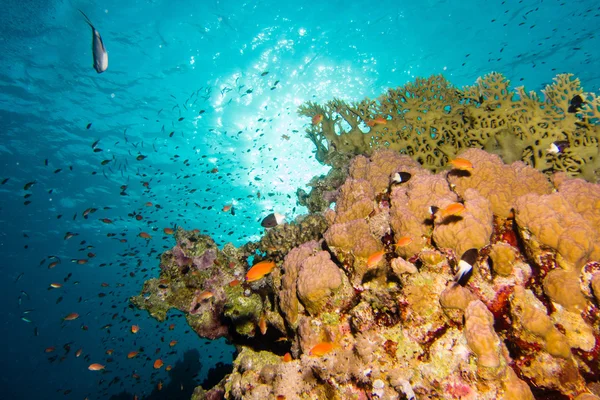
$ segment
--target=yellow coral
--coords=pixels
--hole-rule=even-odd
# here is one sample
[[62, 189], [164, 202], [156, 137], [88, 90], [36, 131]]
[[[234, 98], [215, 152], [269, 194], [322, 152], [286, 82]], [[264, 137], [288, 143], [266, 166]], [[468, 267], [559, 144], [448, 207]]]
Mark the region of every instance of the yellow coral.
[[583, 311], [586, 307], [587, 303], [585, 298], [580, 289], [578, 276], [573, 272], [556, 269], [549, 272], [543, 282], [544, 291], [551, 300], [561, 305], [570, 311]]
[[512, 272], [514, 263], [515, 263], [518, 250], [506, 243], [498, 242], [493, 245], [490, 252], [489, 256], [492, 261], [492, 265], [493, 271], [499, 275], [504, 276], [509, 276]]
[[524, 340], [530, 342], [535, 342], [537, 338], [543, 339], [543, 343], [547, 352], [553, 356], [567, 359], [571, 357], [571, 350], [566, 338], [552, 323], [550, 317], [546, 314], [546, 310], [542, 303], [535, 297], [531, 291], [520, 286], [515, 286], [510, 299], [511, 305], [511, 312], [513, 315], [515, 325], [522, 328], [521, 334]]
[[504, 366], [503, 359], [500, 353], [500, 340], [493, 327], [494, 323], [494, 319], [492, 314], [480, 300], [475, 300], [470, 302], [465, 311], [465, 335], [469, 346], [477, 356], [477, 362], [479, 369], [479, 373], [482, 378], [487, 379], [498, 377], [503, 370]]

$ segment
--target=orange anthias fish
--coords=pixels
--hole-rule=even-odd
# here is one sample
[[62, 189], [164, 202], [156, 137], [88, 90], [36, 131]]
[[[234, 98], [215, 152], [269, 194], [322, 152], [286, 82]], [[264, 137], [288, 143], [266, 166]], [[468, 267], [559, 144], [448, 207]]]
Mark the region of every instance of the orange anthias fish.
[[328, 353], [333, 350], [336, 346], [336, 344], [329, 342], [321, 342], [316, 345], [310, 350], [309, 355], [319, 357], [324, 355]]
[[71, 321], [76, 319], [79, 318], [79, 314], [77, 313], [71, 313], [69, 314], [62, 319], [66, 321]]
[[174, 347], [178, 342], [177, 340], [172, 340], [169, 344], [170, 347]]
[[152, 238], [151, 237], [151, 235], [145, 232], [140, 232], [138, 236], [141, 238], [148, 239]]
[[262, 278], [271, 272], [275, 266], [275, 262], [265, 260], [260, 262], [255, 265], [247, 272], [246, 277], [246, 281], [251, 282], [256, 281]]
[[267, 323], [264, 314], [260, 317], [258, 324], [259, 328], [259, 329], [262, 335], [265, 335], [267, 331]]
[[402, 247], [407, 246], [413, 242], [412, 238], [408, 236], [404, 236], [400, 238], [396, 244], [396, 247]]
[[160, 359], [156, 359], [153, 365], [153, 367], [156, 369], [160, 369], [164, 364], [162, 360]]
[[380, 250], [370, 255], [367, 260], [367, 267], [370, 268], [374, 267], [380, 263], [384, 258], [386, 253], [385, 254], [385, 250]]
[[230, 210], [232, 206], [232, 204], [228, 204], [224, 206], [223, 205], [222, 211], [225, 212], [231, 211]]
[[128, 353], [127, 358], [130, 359], [136, 357], [138, 355], [138, 351], [132, 351]]
[[464, 205], [460, 203], [452, 203], [445, 208], [440, 211], [442, 219], [452, 215], [458, 215], [462, 213], [465, 209]]
[[214, 295], [211, 291], [206, 290], [199, 294], [197, 299], [201, 302], [209, 299], [215, 296]]
[[93, 363], [89, 365], [88, 369], [91, 371], [97, 371], [102, 370], [106, 367], [104, 365], [97, 363]]
[[164, 228], [163, 230], [165, 234], [170, 235], [172, 235], [174, 232], [175, 231], [171, 228]]
[[312, 123], [313, 125], [317, 125], [322, 122], [324, 117], [323, 114], [315, 114], [312, 118]]
[[62, 287], [62, 284], [58, 283], [51, 283], [50, 286], [52, 288], [58, 288]]
[[454, 159], [449, 161], [449, 164], [452, 165], [453, 169], [464, 170], [471, 170], [474, 168], [472, 163], [469, 161], [465, 159], [460, 158], [456, 158]]
[[381, 117], [376, 117], [375, 119], [369, 120], [366, 121], [366, 124], [371, 127], [378, 125], [383, 125], [387, 124], [387, 120], [385, 118]]
[[136, 333], [139, 331], [139, 326], [137, 325], [132, 325], [131, 328], [131, 332], [135, 334]]
[[289, 352], [287, 353], [283, 356], [283, 361], [286, 362], [290, 362], [292, 361], [292, 357], [290, 353]]

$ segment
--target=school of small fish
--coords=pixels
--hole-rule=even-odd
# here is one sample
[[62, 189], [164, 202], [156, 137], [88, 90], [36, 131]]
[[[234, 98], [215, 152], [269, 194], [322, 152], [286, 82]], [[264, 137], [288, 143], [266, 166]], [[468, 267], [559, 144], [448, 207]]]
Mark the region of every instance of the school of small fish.
[[[17, 304], [21, 321], [31, 329], [33, 337], [44, 337], [47, 343], [38, 350], [50, 363], [59, 365], [70, 357], [81, 358], [80, 368], [100, 377], [98, 394], [106, 394], [111, 386], [123, 386], [123, 380], [149, 381], [158, 391], [163, 389], [161, 371], [176, 369], [178, 340], [174, 332], [176, 323], [183, 326], [182, 315], [169, 316], [169, 325], [147, 324], [147, 318], [138, 312], [132, 318], [129, 304], [116, 304], [113, 300], [132, 280], [136, 285], [150, 277], [156, 265], [148, 265], [146, 260], [156, 258], [167, 248], [180, 226], [188, 228], [195, 223], [199, 232], [212, 235], [222, 244], [228, 241], [245, 241], [248, 237], [233, 229], [226, 229], [216, 235], [191, 215], [197, 212], [211, 215], [215, 222], [234, 217], [240, 226], [256, 226], [256, 232], [283, 224], [286, 217], [274, 211], [273, 201], [282, 193], [262, 190], [261, 180], [278, 179], [278, 184], [285, 185], [284, 179], [262, 175], [257, 165], [265, 159], [276, 161], [278, 156], [274, 145], [264, 144], [246, 150], [256, 154], [257, 167], [239, 169], [219, 163], [221, 149], [204, 149], [197, 145], [190, 146], [195, 157], [186, 157], [183, 149], [191, 139], [189, 132], [199, 118], [207, 118], [215, 111], [210, 100], [218, 97], [221, 108], [257, 94], [258, 88], [238, 76], [233, 80], [198, 86], [184, 96], [171, 94], [164, 106], [141, 118], [154, 128], [155, 136], [143, 137], [128, 126], [119, 127], [119, 140], [109, 140], [96, 131], [101, 121], [81, 120], [80, 133], [85, 135], [88, 154], [80, 155], [95, 165], [93, 169], [85, 172], [106, 182], [100, 189], [112, 193], [115, 203], [78, 205], [72, 217], [68, 208], [57, 206], [48, 211], [55, 220], [69, 220], [69, 228], [57, 233], [65, 246], [39, 260], [39, 266], [53, 277], [39, 283], [47, 293], [47, 300], [59, 310], [55, 323], [61, 331], [61, 337], [46, 336], [40, 316], [29, 305], [33, 301], [28, 291], [20, 289], [27, 274], [19, 271], [12, 280], [19, 289]], [[0, 176], [0, 186], [23, 193], [23, 207], [31, 209], [65, 188], [54, 187], [49, 183], [52, 176], [66, 176], [83, 168], [74, 161], [62, 165], [52, 155], [31, 161], [42, 168], [40, 175], [24, 180], [14, 176]], [[96, 27], [82, 10], [78, 9], [92, 33], [92, 66], [103, 78], [112, 73], [116, 63], [109, 70], [108, 51], [98, 29], [103, 25], [93, 17]], [[253, 126], [234, 131], [211, 127], [208, 134], [223, 137], [222, 143], [234, 146], [250, 138], [263, 137], [273, 119], [259, 117], [252, 121]], [[229, 283], [230, 287], [258, 281], [269, 275], [278, 266], [272, 260], [264, 260], [248, 267], [246, 275]], [[177, 183], [168, 189], [186, 201], [172, 202], [161, 186], [166, 173], [164, 166], [156, 162], [156, 155], [168, 153], [170, 162], [179, 168], [172, 181]], [[118, 283], [101, 283], [97, 288], [80, 279], [82, 268], [113, 273], [120, 278]], [[216, 194], [225, 182], [240, 179], [240, 175], [251, 176], [248, 195], [242, 196]], [[469, 278], [477, 257], [472, 248], [462, 255], [455, 276], [455, 283], [462, 286]], [[441, 220], [459, 219], [466, 210], [463, 203], [453, 203], [441, 208], [431, 205], [431, 217]], [[538, 28], [527, 21], [527, 15], [538, 13], [538, 8], [527, 10], [523, 7], [510, 13], [507, 23], [518, 21], [518, 26], [533, 30]], [[91, 331], [100, 332], [99, 349], [90, 349], [71, 337]], [[273, 72], [264, 70], [255, 74], [271, 92], [285, 85], [285, 81], [276, 79]], [[466, 160], [458, 158], [449, 161], [450, 170], [459, 173], [478, 168]], [[336, 348], [336, 343], [322, 342], [312, 348], [308, 354], [315, 357], [323, 356]], [[373, 253], [367, 258], [367, 267], [376, 269], [390, 252], [384, 249]], [[157, 335], [164, 346], [150, 350], [137, 344], [146, 335]], [[99, 252], [107, 244], [86, 234], [90, 225], [102, 235], [101, 239], [114, 249], [114, 254]], [[546, 151], [551, 154], [559, 154], [570, 147], [567, 141], [556, 141]], [[390, 184], [405, 184], [412, 177], [406, 171], [390, 176]], [[376, 115], [363, 121], [369, 127], [387, 125], [387, 119]], [[30, 231], [22, 233], [25, 250], [40, 236]], [[200, 302], [214, 301], [214, 293], [208, 288], [197, 293]], [[285, 145], [298, 130], [291, 128], [278, 136]], [[397, 239], [396, 248], [410, 245], [416, 238], [405, 236]], [[311, 125], [327, 124], [326, 116], [320, 113], [312, 116]], [[259, 215], [248, 212], [257, 203], [264, 203], [265, 214]], [[115, 202], [127, 201], [129, 213], [119, 213]], [[523, 53], [515, 56], [536, 65], [535, 55]], [[63, 301], [80, 305], [82, 309], [62, 309]], [[502, 42], [494, 57], [500, 58], [509, 43]], [[263, 316], [259, 321], [260, 333], [266, 335], [267, 326]], [[580, 107], [582, 99], [571, 99], [571, 108]], [[140, 371], [146, 367], [154, 369], [152, 375], [144, 376]], [[97, 313], [89, 312], [86, 304], [94, 304]], [[128, 334], [116, 341], [116, 331]], [[229, 24], [227, 17], [220, 16], [219, 23]], [[293, 359], [287, 352], [282, 359], [287, 362]], [[67, 396], [72, 388], [59, 388]], [[118, 39], [107, 36], [109, 45]], [[470, 56], [467, 52], [463, 66], [467, 65]], [[491, 19], [490, 24], [500, 23], [499, 19]], [[85, 287], [85, 293], [77, 290], [77, 286]]]

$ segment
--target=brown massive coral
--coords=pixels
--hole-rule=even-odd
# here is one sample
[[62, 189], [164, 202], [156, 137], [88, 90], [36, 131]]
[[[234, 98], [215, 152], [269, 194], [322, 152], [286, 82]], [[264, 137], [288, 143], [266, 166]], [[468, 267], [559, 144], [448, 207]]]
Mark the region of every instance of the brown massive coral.
[[[600, 127], [597, 123], [600, 116], [600, 98], [591, 93], [585, 93], [579, 81], [570, 74], [560, 74], [543, 91], [544, 99], [534, 92], [526, 92], [522, 86], [511, 91], [510, 81], [501, 74], [495, 72], [478, 79], [474, 85], [460, 89], [453, 87], [441, 74], [427, 79], [420, 78], [401, 87], [389, 91], [375, 100], [367, 99], [349, 104], [337, 98], [323, 105], [308, 102], [299, 108], [299, 115], [310, 117], [320, 114], [324, 116], [322, 122], [308, 127], [307, 136], [317, 147], [317, 160], [332, 165], [343, 154], [370, 154], [376, 148], [386, 148], [411, 156], [428, 169], [437, 171], [446, 165], [447, 161], [469, 147], [477, 147], [499, 155], [508, 163], [519, 160], [543, 172], [564, 171], [573, 176], [580, 176], [590, 181], [596, 181], [600, 173], [600, 158], [598, 154], [598, 138]], [[560, 154], [550, 154], [547, 150], [554, 141], [568, 141], [570, 147]]]

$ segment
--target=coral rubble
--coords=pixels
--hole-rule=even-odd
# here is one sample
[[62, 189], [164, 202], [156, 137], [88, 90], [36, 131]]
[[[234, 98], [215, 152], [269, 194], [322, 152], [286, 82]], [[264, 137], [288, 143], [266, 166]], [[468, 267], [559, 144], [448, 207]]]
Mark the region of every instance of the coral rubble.
[[[179, 229], [174, 248], [162, 254], [160, 278], [149, 280], [132, 302], [162, 321], [171, 307], [182, 311], [197, 334], [209, 338], [225, 336], [239, 349], [231, 373], [208, 392], [198, 387], [194, 398], [261, 399], [415, 399], [419, 398], [468, 399], [598, 398], [600, 391], [600, 186], [557, 171], [550, 179], [521, 159], [530, 150], [548, 162], [541, 149], [567, 132], [583, 137], [596, 129], [588, 120], [597, 117], [587, 107], [570, 114], [568, 97], [583, 94], [576, 81], [562, 75], [545, 92], [550, 104], [520, 90], [520, 100], [513, 100], [504, 78], [494, 73], [471, 87], [458, 92], [439, 77], [397, 91], [394, 102], [364, 103], [350, 107], [339, 101], [302, 110], [322, 113], [322, 129], [336, 129], [338, 114], [352, 126], [350, 132], [328, 139], [338, 149], [364, 152], [351, 160], [338, 182], [327, 190], [336, 194], [325, 202], [327, 210], [271, 229], [259, 243], [249, 243], [238, 249], [230, 245], [218, 250], [211, 238]], [[391, 129], [392, 120], [376, 119], [401, 103], [414, 108], [400, 119], [413, 124], [405, 134], [431, 136], [434, 124], [445, 147], [438, 152], [425, 138], [407, 154], [423, 151], [416, 161], [392, 147], [365, 152], [358, 125], [366, 120], [372, 128]], [[524, 149], [509, 163], [482, 149], [467, 149], [475, 125], [484, 148], [493, 140]], [[539, 132], [541, 121], [547, 121], [547, 137], [528, 150], [524, 134], [511, 139], [506, 136], [520, 130]], [[246, 270], [264, 258], [274, 262], [275, 267], [259, 279], [245, 280]], [[466, 280], [454, 278], [468, 249], [478, 254]], [[448, 156], [457, 156], [474, 167], [468, 169], [444, 168]], [[409, 179], [396, 183], [392, 177], [401, 171]], [[314, 127], [313, 136], [325, 140], [327, 134]], [[560, 131], [566, 123], [578, 124], [574, 131]], [[452, 140], [446, 134], [452, 130], [462, 133]], [[377, 129], [379, 141], [392, 139]], [[477, 120], [465, 128], [464, 118]], [[334, 198], [335, 209], [327, 208]]]

